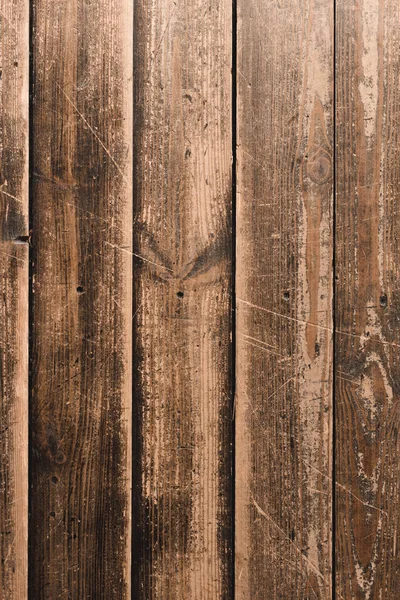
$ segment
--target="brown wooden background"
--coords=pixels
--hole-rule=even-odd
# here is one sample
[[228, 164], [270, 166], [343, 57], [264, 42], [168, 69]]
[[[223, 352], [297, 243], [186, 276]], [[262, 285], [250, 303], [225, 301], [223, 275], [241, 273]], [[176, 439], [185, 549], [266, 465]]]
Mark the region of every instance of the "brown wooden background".
[[400, 596], [400, 220], [400, 5], [398, 0], [177, 0], [0, 0], [0, 600], [398, 600]]

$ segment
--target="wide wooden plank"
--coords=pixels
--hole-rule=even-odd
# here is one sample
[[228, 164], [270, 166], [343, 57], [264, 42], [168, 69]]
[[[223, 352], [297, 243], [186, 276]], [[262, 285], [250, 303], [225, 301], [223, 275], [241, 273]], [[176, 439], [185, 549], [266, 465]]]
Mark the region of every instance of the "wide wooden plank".
[[33, 39], [32, 170], [32, 258], [33, 262], [31, 431], [30, 592], [34, 599], [130, 599], [131, 392], [132, 248], [132, 50], [133, 0], [34, 0], [32, 10]]
[[333, 2], [329, 0], [238, 0], [238, 151], [237, 245], [236, 505], [236, 599], [331, 599], [332, 383], [332, 281], [333, 31]]
[[400, 440], [399, 436], [400, 364], [400, 224], [398, 216], [400, 201], [400, 163], [399, 159], [400, 125], [398, 116], [400, 109], [399, 77], [400, 73], [400, 6], [397, 0], [337, 0], [337, 96], [336, 243], [337, 253], [336, 311], [337, 317], [336, 390], [337, 435], [336, 440], [336, 540], [337, 597], [346, 599], [391, 600], [400, 597]]
[[27, 598], [27, 565], [28, 551], [27, 532], [28, 510], [28, 234], [28, 143], [29, 17], [29, 3], [25, 0], [1, 0], [0, 7], [0, 242], [0, 465], [0, 597], [9, 600], [23, 600]]
[[135, 561], [134, 598], [146, 600], [213, 600], [230, 598], [230, 526], [231, 522], [230, 461], [230, 436], [232, 420], [229, 368], [231, 317], [231, 1], [207, 4], [200, 0], [178, 3], [173, 0], [138, 0], [135, 5], [134, 50], [135, 89], [134, 94], [134, 207], [135, 213], [134, 246], [136, 266], [134, 272], [134, 338], [135, 342], [134, 395], [134, 506], [135, 522], [133, 542]]

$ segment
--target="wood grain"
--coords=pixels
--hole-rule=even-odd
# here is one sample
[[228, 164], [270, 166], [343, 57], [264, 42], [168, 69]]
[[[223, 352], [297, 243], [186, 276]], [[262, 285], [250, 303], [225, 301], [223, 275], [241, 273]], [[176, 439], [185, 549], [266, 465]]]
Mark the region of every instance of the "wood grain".
[[400, 98], [399, 91], [400, 6], [396, 0], [376, 0], [350, 1], [339, 0], [337, 4], [337, 95], [336, 236], [337, 258], [336, 288], [337, 354], [336, 358], [337, 380], [336, 494], [337, 514], [336, 539], [337, 597], [346, 599], [393, 600], [400, 595], [400, 504], [399, 500], [400, 470], [399, 456], [400, 344], [399, 322], [400, 316], [400, 230], [397, 212], [400, 200], [399, 123]]
[[228, 0], [208, 5], [199, 0], [182, 3], [171, 0], [139, 0], [135, 5], [134, 50], [135, 93], [134, 190], [135, 227], [134, 232], [135, 272], [134, 279], [135, 399], [134, 436], [134, 512], [136, 519], [133, 542], [135, 561], [134, 597], [146, 600], [213, 600], [230, 598], [230, 526], [231, 522], [230, 461], [230, 439], [232, 416], [229, 370], [231, 319], [231, 32], [231, 4]]
[[333, 5], [332, 1], [296, 0], [238, 0], [238, 151], [237, 249], [236, 497], [236, 599], [331, 599], [332, 386], [332, 293], [333, 41]]
[[28, 504], [28, 234], [28, 90], [29, 68], [29, 3], [24, 0], [1, 0], [0, 5], [0, 224], [0, 454], [0, 598], [10, 600], [25, 600], [27, 596], [27, 565], [28, 551], [27, 538]]
[[30, 592], [34, 599], [130, 599], [131, 392], [132, 244], [132, 50], [133, 6], [131, 0], [34, 0], [32, 10], [33, 39], [32, 170], [32, 262], [33, 276], [31, 349], [32, 357], [31, 423]]

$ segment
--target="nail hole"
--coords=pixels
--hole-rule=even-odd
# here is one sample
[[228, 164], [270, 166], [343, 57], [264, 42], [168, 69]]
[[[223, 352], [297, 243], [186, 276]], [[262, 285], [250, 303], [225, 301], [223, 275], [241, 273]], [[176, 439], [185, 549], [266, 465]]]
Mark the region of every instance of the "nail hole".
[[53, 511], [50, 512], [50, 517], [54, 518], [55, 516], [55, 512]]
[[56, 455], [55, 460], [55, 461], [57, 464], [61, 464], [65, 463], [66, 459], [66, 455], [61, 451]]
[[380, 305], [382, 308], [386, 308], [387, 306], [388, 300], [386, 294], [382, 294], [380, 297]]
[[285, 291], [283, 295], [284, 300], [287, 301], [290, 299], [290, 295], [289, 291]]
[[57, 476], [53, 476], [51, 479], [51, 480], [53, 484], [57, 484], [58, 482], [59, 481]]
[[78, 294], [82, 294], [84, 292], [84, 288], [82, 286], [78, 286], [76, 289], [76, 290]]
[[184, 297], [184, 292], [180, 291], [177, 292], [177, 297], [181, 299]]

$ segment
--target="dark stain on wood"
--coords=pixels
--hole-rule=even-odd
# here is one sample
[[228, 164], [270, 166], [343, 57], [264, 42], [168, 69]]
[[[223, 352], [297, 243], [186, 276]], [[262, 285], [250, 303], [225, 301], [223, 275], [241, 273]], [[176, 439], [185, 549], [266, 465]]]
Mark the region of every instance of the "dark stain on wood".
[[131, 305], [132, 237], [131, 168], [131, 26], [128, 22], [132, 3], [104, 0], [95, 3], [36, 0], [33, 6], [33, 92], [32, 123], [34, 144], [32, 150], [32, 275], [33, 279], [32, 310], [31, 471], [30, 570], [30, 591], [34, 598], [130, 598], [130, 517]]

